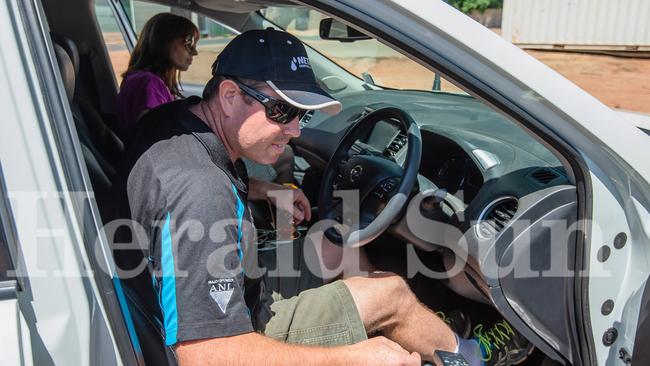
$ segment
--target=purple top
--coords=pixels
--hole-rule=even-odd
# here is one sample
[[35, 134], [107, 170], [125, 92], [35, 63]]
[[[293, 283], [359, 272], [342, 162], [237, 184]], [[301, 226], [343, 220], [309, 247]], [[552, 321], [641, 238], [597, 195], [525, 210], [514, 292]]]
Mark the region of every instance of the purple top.
[[160, 77], [148, 71], [134, 71], [127, 74], [121, 86], [117, 99], [118, 131], [123, 140], [128, 139], [136, 124], [138, 119], [144, 111], [175, 100], [169, 90]]

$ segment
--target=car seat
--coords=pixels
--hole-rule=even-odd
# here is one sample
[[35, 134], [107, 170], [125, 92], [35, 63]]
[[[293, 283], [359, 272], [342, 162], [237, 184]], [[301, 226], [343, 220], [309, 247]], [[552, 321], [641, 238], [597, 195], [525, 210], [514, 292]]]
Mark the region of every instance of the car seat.
[[[164, 338], [162, 332], [161, 314], [157, 299], [153, 291], [148, 271], [144, 271], [138, 276], [132, 279], [121, 281], [129, 313], [133, 322], [137, 337], [134, 349], [142, 351], [140, 355], [146, 364], [153, 365], [177, 365], [172, 349], [164, 345]], [[54, 42], [54, 49], [66, 94], [70, 103], [83, 154], [100, 213], [105, 220], [110, 217], [109, 207], [111, 195], [111, 178], [115, 171], [113, 166], [106, 160], [91, 138], [88, 124], [84, 120], [84, 116], [77, 107], [74, 96], [75, 92], [75, 69], [73, 59], [61, 44]], [[131, 255], [130, 262], [142, 257], [142, 255]]]
[[114, 131], [106, 124], [95, 106], [79, 91], [77, 87], [79, 71], [79, 62], [80, 58], [78, 49], [75, 43], [69, 38], [53, 32], [52, 37], [53, 41], [65, 50], [71, 60], [75, 78], [74, 83], [74, 93], [71, 102], [72, 113], [77, 117], [75, 121], [77, 129], [83, 131], [90, 141], [95, 149], [101, 156], [103, 160], [110, 165], [107, 167], [110, 179], [115, 171], [115, 166], [118, 164], [124, 149], [124, 144]]
[[[77, 131], [81, 144], [81, 148], [88, 171], [93, 189], [101, 214], [103, 208], [107, 208], [109, 194], [111, 189], [111, 182], [110, 178], [114, 173], [114, 168], [105, 160], [92, 142], [86, 130], [77, 127]], [[63, 47], [55, 42], [54, 49], [67, 97], [72, 108], [75, 86], [75, 79], [74, 66], [70, 57]], [[74, 121], [77, 126], [81, 124], [79, 121], [82, 117], [72, 109]]]

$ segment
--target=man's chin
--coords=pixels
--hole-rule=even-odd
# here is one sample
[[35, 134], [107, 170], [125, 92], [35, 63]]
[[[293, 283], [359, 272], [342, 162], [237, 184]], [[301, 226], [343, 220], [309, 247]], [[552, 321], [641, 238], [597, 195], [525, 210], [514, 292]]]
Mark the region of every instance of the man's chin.
[[259, 164], [266, 165], [270, 165], [275, 163], [279, 159], [279, 155], [276, 155], [272, 153], [269, 153], [269, 154], [265, 156], [261, 156], [250, 159], [251, 160]]

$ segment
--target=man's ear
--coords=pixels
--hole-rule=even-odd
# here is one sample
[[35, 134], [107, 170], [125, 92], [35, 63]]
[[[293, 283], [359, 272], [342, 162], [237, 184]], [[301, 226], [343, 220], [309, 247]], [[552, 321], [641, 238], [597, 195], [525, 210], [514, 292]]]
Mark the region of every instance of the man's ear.
[[219, 91], [218, 96], [222, 112], [224, 113], [225, 117], [230, 117], [235, 110], [237, 101], [237, 97], [239, 93], [239, 89], [237, 85], [231, 80], [226, 79], [222, 81], [219, 87]]

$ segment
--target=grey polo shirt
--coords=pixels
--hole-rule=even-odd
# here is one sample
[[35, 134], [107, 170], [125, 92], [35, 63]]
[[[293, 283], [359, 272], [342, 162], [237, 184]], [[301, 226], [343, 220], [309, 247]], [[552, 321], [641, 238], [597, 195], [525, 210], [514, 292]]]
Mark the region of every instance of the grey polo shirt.
[[153, 286], [160, 307], [166, 345], [173, 345], [181, 341], [237, 335], [253, 331], [258, 318], [269, 318], [270, 311], [259, 273], [253, 276], [246, 270], [255, 266], [241, 264], [257, 262], [254, 247], [254, 229], [246, 200], [248, 179], [242, 161], [231, 162], [221, 141], [204, 122], [187, 109], [189, 104], [199, 102], [199, 98], [190, 98], [161, 106], [147, 113], [141, 120], [129, 144], [116, 179], [118, 217], [131, 219], [139, 224], [146, 235], [146, 244], [142, 245], [144, 235], [132, 235], [144, 250]]

